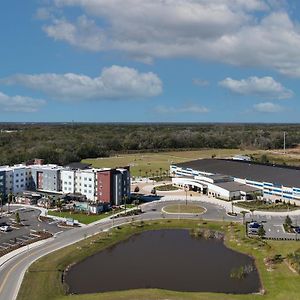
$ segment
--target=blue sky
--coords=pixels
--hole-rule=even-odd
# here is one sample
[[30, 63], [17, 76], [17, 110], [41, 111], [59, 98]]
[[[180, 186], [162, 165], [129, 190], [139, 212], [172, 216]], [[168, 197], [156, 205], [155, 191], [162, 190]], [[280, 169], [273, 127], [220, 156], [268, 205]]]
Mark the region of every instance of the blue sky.
[[269, 0], [185, 0], [160, 1], [146, 0], [10, 0], [1, 2], [0, 17], [0, 121], [28, 121], [133, 122], [299, 122], [300, 104], [298, 100], [300, 92], [300, 50], [299, 1]]

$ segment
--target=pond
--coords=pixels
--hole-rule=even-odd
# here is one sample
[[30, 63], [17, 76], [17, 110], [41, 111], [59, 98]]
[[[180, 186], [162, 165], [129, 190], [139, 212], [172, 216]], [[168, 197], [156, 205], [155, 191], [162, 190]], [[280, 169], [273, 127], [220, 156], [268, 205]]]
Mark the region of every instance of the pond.
[[[178, 291], [213, 292], [243, 294], [259, 292], [261, 286], [258, 273], [254, 266], [254, 260], [250, 257], [227, 248], [221, 240], [198, 238], [192, 237], [188, 230], [174, 229], [163, 229], [143, 232], [102, 251], [71, 267], [65, 277], [65, 281], [69, 288], [70, 293], [80, 294], [144, 288], [157, 288]], [[232, 276], [233, 271], [245, 266], [252, 266], [248, 274], [242, 279]]]

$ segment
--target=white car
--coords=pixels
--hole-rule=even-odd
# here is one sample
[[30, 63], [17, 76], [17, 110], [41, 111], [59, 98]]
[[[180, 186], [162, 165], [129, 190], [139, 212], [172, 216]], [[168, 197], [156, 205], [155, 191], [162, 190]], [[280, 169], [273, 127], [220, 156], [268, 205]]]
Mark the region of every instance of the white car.
[[0, 226], [0, 231], [4, 232], [8, 232], [10, 228], [9, 226], [5, 225], [4, 226]]

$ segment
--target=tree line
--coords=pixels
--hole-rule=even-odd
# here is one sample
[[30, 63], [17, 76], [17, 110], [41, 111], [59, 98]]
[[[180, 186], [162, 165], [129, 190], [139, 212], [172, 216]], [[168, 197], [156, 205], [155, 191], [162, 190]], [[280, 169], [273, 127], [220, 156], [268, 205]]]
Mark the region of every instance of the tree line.
[[286, 147], [294, 147], [300, 143], [300, 125], [294, 124], [281, 125], [277, 124], [159, 124], [62, 124], [55, 123], [45, 124], [9, 124], [1, 123], [0, 128], [0, 165], [13, 164], [28, 160], [35, 157], [44, 158], [46, 163], [56, 163], [64, 165], [87, 158], [106, 157], [116, 153], [124, 153], [150, 151], [161, 151], [182, 149], [221, 148], [260, 149], [274, 149], [283, 147], [283, 132], [287, 132]]

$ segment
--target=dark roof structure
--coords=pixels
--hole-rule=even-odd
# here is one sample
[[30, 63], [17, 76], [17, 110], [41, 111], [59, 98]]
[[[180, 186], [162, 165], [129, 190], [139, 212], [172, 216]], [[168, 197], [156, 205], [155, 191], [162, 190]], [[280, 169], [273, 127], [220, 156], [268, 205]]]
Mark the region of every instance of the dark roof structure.
[[89, 164], [78, 162], [75, 162], [71, 163], [65, 166], [71, 169], [79, 169], [83, 170], [88, 169], [90, 168], [91, 164]]
[[218, 186], [226, 190], [231, 192], [240, 191], [247, 193], [251, 193], [259, 190], [259, 188], [253, 187], [248, 185], [242, 184], [239, 183], [234, 181], [229, 181], [231, 182], [226, 182], [214, 183], [214, 185]]
[[238, 178], [250, 180], [260, 182], [265, 182], [272, 183], [275, 185], [282, 185], [288, 187], [300, 187], [300, 168], [292, 167], [287, 167], [275, 165], [266, 165], [252, 162], [224, 159], [201, 159], [182, 163], [174, 164], [179, 167], [186, 168], [190, 168], [195, 170], [209, 173], [226, 175]]

